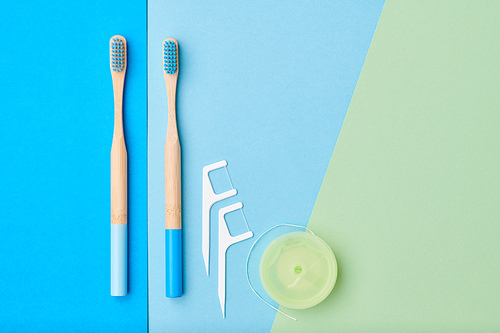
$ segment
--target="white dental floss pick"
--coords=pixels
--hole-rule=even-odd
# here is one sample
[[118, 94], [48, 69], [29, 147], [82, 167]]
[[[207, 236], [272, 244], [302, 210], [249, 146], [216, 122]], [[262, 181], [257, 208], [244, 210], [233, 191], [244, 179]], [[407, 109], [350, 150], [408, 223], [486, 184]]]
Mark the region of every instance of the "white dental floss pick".
[[232, 189], [228, 191], [219, 194], [215, 194], [213, 187], [209, 178], [209, 172], [222, 168], [227, 166], [227, 161], [223, 160], [206, 166], [203, 169], [202, 196], [202, 251], [207, 274], [207, 276], [209, 275], [210, 241], [210, 211], [212, 206], [217, 202], [237, 194], [237, 190], [233, 188], [231, 180], [230, 180]]
[[239, 202], [234, 204], [224, 207], [219, 210], [219, 235], [218, 258], [218, 293], [224, 319], [225, 317], [225, 297], [226, 283], [225, 285], [226, 277], [226, 252], [229, 247], [234, 244], [245, 240], [253, 236], [253, 232], [248, 229], [248, 223], [247, 226], [248, 231], [237, 236], [231, 236], [225, 218], [226, 214], [243, 208], [242, 202]]

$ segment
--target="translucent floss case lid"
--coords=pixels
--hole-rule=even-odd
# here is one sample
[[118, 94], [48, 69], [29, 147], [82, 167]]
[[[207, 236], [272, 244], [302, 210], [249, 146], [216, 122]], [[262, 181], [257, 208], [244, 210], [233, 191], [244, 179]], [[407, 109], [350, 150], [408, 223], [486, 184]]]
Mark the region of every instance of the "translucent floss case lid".
[[337, 264], [336, 259], [330, 247], [320, 238], [310, 233], [297, 231], [284, 234], [272, 241], [265, 250], [260, 261], [259, 270], [261, 282], [268, 295], [279, 304], [292, 309], [305, 309], [316, 305], [325, 299], [333, 289], [337, 278]]

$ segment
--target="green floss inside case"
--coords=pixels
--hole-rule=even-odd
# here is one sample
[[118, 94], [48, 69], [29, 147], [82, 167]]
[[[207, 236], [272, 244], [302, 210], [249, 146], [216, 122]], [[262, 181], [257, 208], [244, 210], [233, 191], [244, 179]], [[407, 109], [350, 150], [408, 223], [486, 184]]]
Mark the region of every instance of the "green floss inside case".
[[259, 270], [261, 282], [266, 292], [275, 302], [292, 309], [305, 309], [316, 305], [324, 300], [331, 293], [337, 278], [337, 262], [332, 250], [323, 240], [314, 234], [299, 231], [284, 234], [276, 238], [267, 246], [260, 260]]

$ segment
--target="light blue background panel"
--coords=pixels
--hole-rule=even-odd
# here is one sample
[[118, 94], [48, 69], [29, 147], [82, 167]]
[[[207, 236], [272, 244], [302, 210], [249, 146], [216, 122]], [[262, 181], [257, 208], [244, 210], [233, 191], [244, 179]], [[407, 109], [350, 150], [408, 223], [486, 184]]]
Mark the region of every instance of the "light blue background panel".
[[[0, 76], [1, 80], [0, 103], [0, 332], [144, 332], [147, 328], [147, 287], [146, 178], [146, 1], [129, 2], [105, 0], [96, 2], [26, 1], [3, 1], [0, 13]], [[110, 155], [113, 127], [113, 97], [109, 61], [109, 37], [119, 33], [127, 38], [129, 55], [124, 102], [124, 123], [128, 152], [129, 188], [129, 295], [122, 298], [110, 297]]]
[[[268, 228], [279, 223], [307, 224], [383, 6], [383, 1], [325, 2], [318, 3], [290, 1], [216, 2], [149, 0], [148, 5], [148, 176], [149, 326], [151, 332], [211, 331], [216, 332], [252, 331], [261, 332], [271, 330], [276, 312], [258, 300], [247, 285], [245, 274], [245, 259], [253, 241]], [[177, 299], [165, 298], [164, 240], [164, 149], [167, 121], [167, 101], [162, 69], [162, 40], [170, 37], [178, 39], [180, 59], [177, 101], [177, 112], [182, 152], [184, 272], [184, 297]], [[227, 252], [226, 320], [222, 318], [217, 289], [217, 214], [220, 207], [242, 200], [249, 225], [255, 236], [249, 240], [231, 246]], [[228, 170], [238, 195], [213, 205], [211, 224], [211, 276], [206, 276], [201, 249], [202, 167], [223, 159], [228, 160]], [[234, 212], [227, 215], [230, 232], [235, 235], [245, 232], [246, 228], [240, 213]], [[230, 185], [224, 174], [213, 173], [217, 193], [229, 189]]]

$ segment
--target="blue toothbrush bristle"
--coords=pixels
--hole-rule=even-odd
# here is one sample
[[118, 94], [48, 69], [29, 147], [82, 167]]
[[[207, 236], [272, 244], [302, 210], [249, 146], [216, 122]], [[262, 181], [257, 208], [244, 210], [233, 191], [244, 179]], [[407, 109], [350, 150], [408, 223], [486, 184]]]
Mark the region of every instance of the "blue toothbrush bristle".
[[111, 66], [113, 71], [117, 72], [121, 72], [124, 68], [125, 58], [124, 45], [123, 41], [119, 38], [114, 38], [112, 39], [111, 48]]
[[177, 70], [177, 53], [176, 44], [172, 41], [165, 41], [164, 44], [164, 53], [163, 57], [164, 61], [164, 69], [165, 73], [170, 74], [175, 74]]

